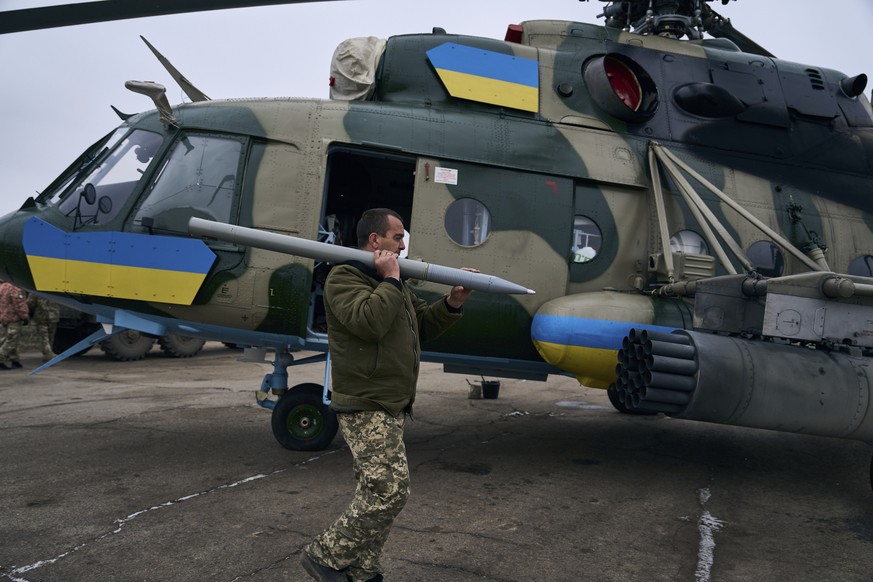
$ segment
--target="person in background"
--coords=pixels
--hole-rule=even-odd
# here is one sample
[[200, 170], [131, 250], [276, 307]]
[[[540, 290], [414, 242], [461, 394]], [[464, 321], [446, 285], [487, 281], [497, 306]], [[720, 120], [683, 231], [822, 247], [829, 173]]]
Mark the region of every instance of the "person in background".
[[36, 325], [36, 341], [42, 353], [43, 358], [43, 362], [47, 362], [56, 355], [53, 350], [53, 341], [60, 315], [60, 306], [54, 302], [34, 294], [28, 298], [28, 303], [31, 315], [30, 319], [32, 323]]
[[22, 326], [28, 321], [29, 311], [26, 292], [7, 282], [1, 282], [0, 287], [0, 322], [5, 328], [5, 337], [0, 347], [0, 371], [21, 368], [19, 352], [19, 346]]

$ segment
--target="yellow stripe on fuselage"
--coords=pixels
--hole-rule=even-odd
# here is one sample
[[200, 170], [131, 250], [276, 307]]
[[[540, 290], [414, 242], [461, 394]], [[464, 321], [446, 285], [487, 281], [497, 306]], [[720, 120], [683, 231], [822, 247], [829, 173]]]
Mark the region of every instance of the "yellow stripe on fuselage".
[[528, 111], [538, 112], [538, 88], [509, 82], [442, 69], [436, 70], [450, 94], [455, 97]]
[[587, 386], [597, 388], [606, 388], [616, 380], [615, 370], [618, 362], [617, 357], [617, 350], [602, 349], [559, 344], [534, 340], [534, 344], [538, 351], [545, 361], [559, 368], [575, 375], [579, 382]]
[[33, 276], [36, 289], [40, 291], [51, 291], [187, 305], [192, 303], [206, 276], [206, 274], [167, 270], [125, 266], [33, 256], [26, 257]]

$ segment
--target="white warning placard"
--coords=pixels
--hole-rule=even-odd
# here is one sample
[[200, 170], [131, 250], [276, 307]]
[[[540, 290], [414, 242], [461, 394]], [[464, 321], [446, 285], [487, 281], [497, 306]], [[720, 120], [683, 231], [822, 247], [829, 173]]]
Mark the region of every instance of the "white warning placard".
[[457, 185], [458, 181], [458, 170], [456, 169], [440, 167], [436, 167], [434, 173], [434, 179], [436, 183], [441, 183], [453, 185]]

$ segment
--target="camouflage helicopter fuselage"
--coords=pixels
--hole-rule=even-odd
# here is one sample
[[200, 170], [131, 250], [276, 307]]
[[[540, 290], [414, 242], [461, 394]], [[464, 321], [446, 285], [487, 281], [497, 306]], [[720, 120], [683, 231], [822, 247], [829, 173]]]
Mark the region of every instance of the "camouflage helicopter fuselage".
[[[829, 270], [852, 274], [852, 266], [873, 255], [873, 121], [868, 100], [845, 89], [843, 73], [744, 53], [726, 41], [679, 41], [579, 23], [535, 20], [521, 24], [510, 41], [441, 33], [391, 37], [379, 64], [372, 98], [365, 100], [246, 99], [198, 102], [176, 106], [171, 124], [153, 110], [128, 119], [123, 126], [162, 136], [154, 156], [125, 197], [112, 200], [112, 215], [84, 221], [80, 205], [64, 204], [89, 166], [78, 161], [39, 197], [3, 220], [3, 278], [117, 322], [120, 311], [167, 329], [232, 342], [281, 348], [325, 347], [319, 301], [324, 267], [312, 260], [206, 241], [216, 258], [191, 298], [150, 300], [145, 288], [119, 293], [115, 285], [84, 293], [69, 281], [40, 286], [22, 241], [27, 222], [35, 218], [68, 233], [124, 232], [143, 237], [186, 237], [186, 218], [199, 216], [311, 239], [330, 237], [352, 246], [354, 219], [367, 207], [388, 206], [400, 211], [411, 234], [409, 257], [451, 266], [471, 266], [537, 290], [532, 296], [473, 294], [461, 323], [425, 349], [452, 369], [528, 377], [568, 372], [591, 386], [606, 387], [614, 380], [616, 353], [630, 327], [669, 330], [695, 327], [691, 300], [651, 291], [666, 284], [727, 274], [726, 265], [707, 259], [711, 252], [673, 248], [686, 267], [675, 272], [662, 266], [666, 238], [705, 230], [673, 179], [655, 172], [647, 160], [653, 147], [666, 149], [796, 247], [824, 249]], [[197, 151], [200, 138], [233, 141], [239, 156], [227, 180], [205, 185], [194, 181], [183, 190], [227, 197], [226, 214], [217, 217], [192, 200], [148, 213], [149, 195], [174, 166], [174, 151]], [[447, 44], [516, 66], [534, 67], [537, 82], [526, 87], [521, 107], [503, 103], [499, 84], [492, 99], [463, 85], [453, 88], [434, 55]], [[745, 249], [768, 237], [699, 184], [699, 195], [723, 229]], [[753, 265], [772, 277], [807, 272], [810, 266], [788, 253], [776, 261]], [[664, 188], [666, 230], [659, 224], [653, 192], [655, 182]], [[412, 282], [423, 296], [437, 298], [446, 288], [426, 282]], [[92, 207], [112, 192], [98, 189]]]

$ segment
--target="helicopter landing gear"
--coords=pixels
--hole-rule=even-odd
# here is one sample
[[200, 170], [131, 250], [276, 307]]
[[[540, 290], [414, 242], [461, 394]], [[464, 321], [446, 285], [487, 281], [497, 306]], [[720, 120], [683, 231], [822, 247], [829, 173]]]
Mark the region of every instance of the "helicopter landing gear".
[[313, 383], [304, 383], [296, 386], [281, 396], [273, 409], [271, 423], [273, 434], [280, 444], [287, 449], [297, 451], [319, 451], [328, 447], [336, 435], [338, 428], [336, 413], [323, 403], [323, 387]]
[[[295, 451], [316, 451], [323, 450], [329, 446], [338, 431], [338, 421], [335, 412], [329, 408], [330, 401], [325, 387], [329, 379], [329, 355], [323, 354], [295, 361], [291, 354], [278, 352], [273, 363], [273, 372], [264, 376], [261, 388], [255, 395], [259, 405], [272, 410], [271, 425], [274, 436], [281, 445], [287, 449]], [[288, 380], [287, 367], [317, 361], [326, 361], [325, 386], [314, 383], [302, 383], [288, 390]], [[268, 399], [269, 392], [279, 396], [277, 401]]]
[[156, 340], [153, 336], [149, 336], [135, 330], [128, 329], [113, 335], [100, 342], [100, 346], [107, 355], [114, 360], [119, 361], [130, 361], [141, 360], [150, 351]]

